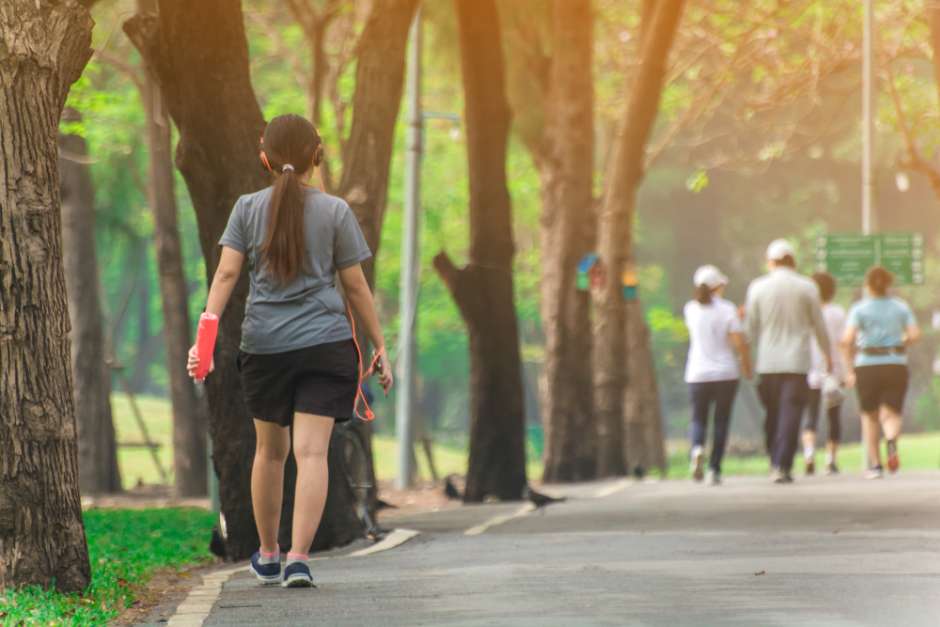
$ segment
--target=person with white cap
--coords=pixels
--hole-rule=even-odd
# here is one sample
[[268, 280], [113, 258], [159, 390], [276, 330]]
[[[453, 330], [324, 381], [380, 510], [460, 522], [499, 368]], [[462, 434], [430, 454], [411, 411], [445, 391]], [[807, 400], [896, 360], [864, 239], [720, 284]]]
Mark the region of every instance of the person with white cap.
[[736, 307], [722, 296], [729, 279], [714, 265], [704, 265], [696, 271], [693, 278], [695, 297], [684, 306], [684, 318], [689, 331], [690, 345], [684, 379], [689, 385], [692, 409], [690, 469], [694, 479], [700, 482], [704, 477], [704, 452], [709, 414], [714, 405], [714, 429], [712, 447], [709, 463], [709, 481], [714, 485], [720, 484], [721, 464], [725, 449], [732, 408], [740, 376], [751, 378], [750, 354]]
[[832, 358], [829, 338], [822, 312], [819, 290], [814, 282], [795, 271], [795, 252], [785, 239], [776, 239], [767, 248], [768, 273], [752, 282], [747, 292], [746, 315], [748, 336], [756, 351], [756, 370], [760, 378], [758, 392], [766, 410], [765, 423], [766, 447], [771, 456], [772, 480], [776, 483], [791, 483], [793, 459], [798, 445], [800, 424], [809, 394], [807, 375], [812, 365], [812, 343], [815, 338], [823, 357], [827, 374], [832, 371]]

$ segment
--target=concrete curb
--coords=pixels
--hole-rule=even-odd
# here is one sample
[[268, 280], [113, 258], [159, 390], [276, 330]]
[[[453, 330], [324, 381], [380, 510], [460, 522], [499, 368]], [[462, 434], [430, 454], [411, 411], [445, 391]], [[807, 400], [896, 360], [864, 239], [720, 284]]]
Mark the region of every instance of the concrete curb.
[[[223, 586], [233, 575], [246, 569], [245, 564], [236, 566], [213, 572], [203, 576], [202, 583], [193, 589], [189, 593], [167, 621], [168, 627], [201, 627], [220, 597]], [[371, 546], [346, 555], [331, 557], [316, 557], [312, 561], [350, 557], [362, 557], [393, 549], [421, 534], [419, 531], [408, 529], [395, 529], [379, 542]]]

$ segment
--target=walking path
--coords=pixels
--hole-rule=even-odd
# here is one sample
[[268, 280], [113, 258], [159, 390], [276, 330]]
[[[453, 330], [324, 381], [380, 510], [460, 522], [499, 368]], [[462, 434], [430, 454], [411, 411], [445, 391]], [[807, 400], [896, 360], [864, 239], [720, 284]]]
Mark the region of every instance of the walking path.
[[823, 625], [842, 626], [875, 625], [936, 626], [940, 618], [940, 473], [919, 473], [871, 482], [852, 476], [801, 479], [793, 486], [776, 486], [757, 478], [730, 478], [720, 489], [678, 481], [638, 484], [622, 482], [546, 488], [569, 496], [568, 501], [533, 511], [517, 503], [479, 506], [385, 520], [385, 524], [417, 530], [422, 533], [391, 550], [363, 557], [336, 557], [314, 563], [319, 590], [260, 588], [243, 570], [226, 581], [205, 625], [539, 625]]

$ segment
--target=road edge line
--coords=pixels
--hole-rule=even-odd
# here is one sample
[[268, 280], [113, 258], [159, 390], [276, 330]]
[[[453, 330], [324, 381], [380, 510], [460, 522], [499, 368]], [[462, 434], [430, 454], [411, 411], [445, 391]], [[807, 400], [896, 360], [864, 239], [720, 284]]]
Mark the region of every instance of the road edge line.
[[593, 495], [594, 498], [605, 498], [621, 492], [633, 483], [631, 479], [623, 478], [611, 484], [598, 489]]
[[[211, 572], [203, 576], [200, 584], [191, 590], [167, 620], [167, 627], [201, 627], [209, 616], [213, 607], [219, 600], [224, 584], [236, 573], [246, 570], [247, 566], [243, 564]], [[339, 559], [349, 557], [362, 557], [393, 549], [421, 534], [418, 530], [395, 528], [379, 542], [373, 545], [346, 555], [315, 557], [311, 560]]]
[[507, 514], [502, 514], [491, 518], [479, 525], [467, 529], [464, 533], [465, 536], [472, 536], [481, 535], [491, 528], [505, 523], [509, 521], [527, 515], [537, 508], [532, 502], [527, 502], [513, 513]]

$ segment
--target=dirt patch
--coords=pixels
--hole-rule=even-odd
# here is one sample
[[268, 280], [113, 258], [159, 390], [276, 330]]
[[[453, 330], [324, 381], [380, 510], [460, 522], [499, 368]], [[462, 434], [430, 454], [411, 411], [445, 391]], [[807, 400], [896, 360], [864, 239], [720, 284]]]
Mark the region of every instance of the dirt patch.
[[116, 494], [89, 496], [82, 496], [82, 509], [98, 508], [137, 509], [179, 507], [195, 507], [208, 510], [211, 506], [209, 498], [181, 498], [175, 497], [171, 486], [155, 485], [144, 485]]
[[172, 569], [162, 569], [155, 571], [148, 582], [137, 591], [137, 598], [134, 603], [108, 624], [121, 626], [143, 623], [165, 623], [174, 613], [177, 607], [194, 587], [202, 583], [202, 576], [223, 566], [222, 562], [216, 562], [211, 564], [182, 570]]
[[[379, 495], [381, 499], [395, 507], [381, 510], [380, 519], [384, 522], [390, 522], [399, 517], [403, 517], [418, 513], [440, 511], [461, 507], [462, 502], [458, 499], [451, 499], [446, 496], [442, 482], [423, 481], [411, 489], [403, 490], [397, 490], [392, 482], [380, 481], [379, 486]], [[463, 486], [462, 478], [453, 479], [456, 488], [462, 492]]]

